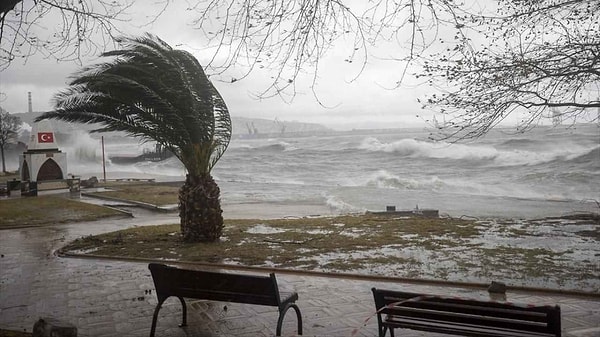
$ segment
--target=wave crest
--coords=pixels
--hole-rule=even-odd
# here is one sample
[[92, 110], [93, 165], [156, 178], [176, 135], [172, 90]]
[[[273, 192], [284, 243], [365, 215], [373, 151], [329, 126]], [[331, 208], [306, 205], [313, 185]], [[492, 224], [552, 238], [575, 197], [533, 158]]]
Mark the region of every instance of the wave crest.
[[490, 145], [474, 144], [463, 144], [440, 142], [422, 141], [408, 138], [388, 143], [384, 143], [374, 137], [367, 137], [359, 144], [358, 149], [373, 152], [383, 152], [405, 157], [459, 160], [504, 166], [528, 166], [548, 163], [553, 161], [590, 160], [600, 151], [598, 147], [592, 149], [584, 147], [561, 147], [553, 148], [543, 151], [531, 151], [518, 149], [506, 150], [500, 150]]
[[493, 159], [498, 156], [498, 151], [494, 148], [490, 146], [456, 144], [444, 142], [437, 142], [423, 141], [410, 138], [403, 139], [390, 143], [383, 143], [376, 138], [372, 137], [367, 137], [361, 143], [358, 148], [364, 150], [375, 152], [380, 152], [391, 153], [403, 156], [421, 157], [425, 157], [441, 159], [471, 159], [475, 160], [488, 159]]
[[381, 188], [390, 188], [408, 190], [440, 190], [447, 186], [447, 184], [436, 176], [433, 176], [425, 180], [421, 180], [402, 178], [396, 175], [394, 175], [385, 170], [379, 170], [367, 179], [365, 186]]

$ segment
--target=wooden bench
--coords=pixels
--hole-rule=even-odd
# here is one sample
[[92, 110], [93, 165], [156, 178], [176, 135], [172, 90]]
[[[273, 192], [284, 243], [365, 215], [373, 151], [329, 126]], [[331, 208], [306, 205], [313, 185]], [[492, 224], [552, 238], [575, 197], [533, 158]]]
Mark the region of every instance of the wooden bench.
[[298, 294], [294, 292], [284, 293], [279, 290], [274, 272], [267, 276], [261, 276], [189, 270], [172, 267], [156, 263], [150, 263], [149, 266], [155, 286], [158, 302], [154, 312], [150, 336], [154, 337], [159, 310], [167, 298], [174, 296], [180, 300], [183, 309], [183, 318], [181, 326], [187, 326], [187, 310], [184, 298], [189, 298], [228, 302], [274, 306], [278, 307], [279, 315], [275, 334], [280, 337], [283, 320], [288, 309], [293, 308], [296, 312], [298, 328], [298, 334], [302, 336], [302, 321], [301, 312], [295, 302], [298, 298]]
[[378, 289], [372, 287], [377, 313], [379, 337], [385, 336], [388, 329], [393, 337], [395, 328], [428, 331], [452, 335], [473, 336], [518, 337], [528, 337], [533, 336], [540, 337], [561, 336], [560, 306], [543, 306], [458, 298]]

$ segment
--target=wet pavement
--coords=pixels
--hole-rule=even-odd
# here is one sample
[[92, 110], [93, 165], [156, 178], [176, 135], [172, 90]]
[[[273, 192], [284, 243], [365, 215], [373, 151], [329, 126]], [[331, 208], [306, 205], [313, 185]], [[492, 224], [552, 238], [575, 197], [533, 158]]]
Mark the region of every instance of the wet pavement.
[[[176, 213], [155, 213], [132, 207], [135, 217], [73, 224], [64, 224], [46, 227], [0, 230], [0, 328], [31, 331], [34, 323], [39, 317], [55, 317], [77, 325], [79, 336], [148, 336], [156, 300], [153, 283], [146, 262], [117, 261], [113, 260], [57, 257], [54, 252], [66, 243], [79, 237], [136, 226], [179, 222]], [[280, 288], [297, 291], [299, 295], [298, 304], [302, 312], [304, 336], [377, 336], [377, 331], [373, 300], [370, 289], [374, 287], [419, 292], [489, 298], [486, 289], [377, 280], [362, 280], [324, 275], [290, 274], [282, 271], [277, 273]], [[188, 301], [188, 327], [178, 328], [181, 318], [181, 306], [174, 297], [163, 304], [158, 321], [157, 336], [274, 336], [278, 310], [273, 307], [192, 300]], [[508, 290], [507, 300], [527, 303], [561, 305], [563, 336], [600, 337], [600, 296], [578, 296], [555, 293], [539, 293]], [[293, 336], [296, 332], [295, 314], [289, 311], [284, 324], [283, 336]], [[437, 335], [406, 330], [405, 336], [435, 336]]]

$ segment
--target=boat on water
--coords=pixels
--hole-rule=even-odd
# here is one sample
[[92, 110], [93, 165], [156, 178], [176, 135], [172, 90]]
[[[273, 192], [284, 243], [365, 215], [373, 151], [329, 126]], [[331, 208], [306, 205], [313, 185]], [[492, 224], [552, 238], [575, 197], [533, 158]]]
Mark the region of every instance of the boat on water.
[[156, 146], [154, 150], [145, 149], [143, 153], [139, 155], [127, 156], [113, 156], [109, 157], [110, 161], [115, 164], [120, 164], [122, 165], [127, 164], [131, 164], [148, 161], [155, 162], [162, 161], [167, 159], [173, 157], [173, 153], [160, 144], [156, 144]]

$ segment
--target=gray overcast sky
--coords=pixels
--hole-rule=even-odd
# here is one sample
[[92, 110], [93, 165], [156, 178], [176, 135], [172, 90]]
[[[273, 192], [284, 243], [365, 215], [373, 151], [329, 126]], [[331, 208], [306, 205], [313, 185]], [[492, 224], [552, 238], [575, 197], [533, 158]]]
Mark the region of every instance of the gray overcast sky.
[[[359, 62], [349, 63], [343, 61], [347, 56], [342, 48], [333, 48], [321, 64], [316, 92], [325, 107], [318, 104], [310, 89], [311, 78], [310, 74], [297, 80], [297, 94], [292, 103], [288, 104], [278, 97], [258, 101], [252, 94], [268, 86], [269, 72], [257, 72], [248, 78], [234, 83], [213, 80], [228, 105], [232, 116], [237, 116], [321, 123], [337, 129], [347, 129], [357, 127], [384, 127], [425, 126], [426, 122], [416, 116], [423, 114], [428, 117], [416, 101], [416, 97], [422, 97], [428, 87], [389, 89], [397, 81], [403, 65], [398, 62], [385, 62], [375, 57], [370, 58], [366, 69], [357, 80], [351, 81], [360, 68]], [[69, 75], [81, 67], [73, 62], [58, 62], [44, 59], [39, 53], [25, 62], [20, 60], [14, 62], [0, 74], [0, 90], [4, 95], [0, 103], [3, 108], [12, 113], [27, 112], [27, 93], [32, 91], [34, 112], [52, 109], [51, 96], [66, 86]], [[140, 34], [146, 31], [157, 35], [172, 46], [190, 51], [200, 60], [201, 64], [206, 64], [210, 56], [208, 50], [201, 51], [201, 34], [187, 25], [192, 19], [191, 13], [183, 10], [180, 3], [170, 5], [165, 13], [153, 25], [140, 28], [134, 24], [139, 21], [134, 17], [132, 21], [121, 25], [123, 31], [129, 34]], [[379, 50], [379, 55], [390, 57], [396, 56], [403, 51], [397, 45], [394, 50]], [[149, 8], [135, 7], [131, 10], [141, 17]], [[45, 25], [52, 27], [51, 18], [46, 18]], [[84, 65], [95, 64], [95, 60], [85, 60]]]

